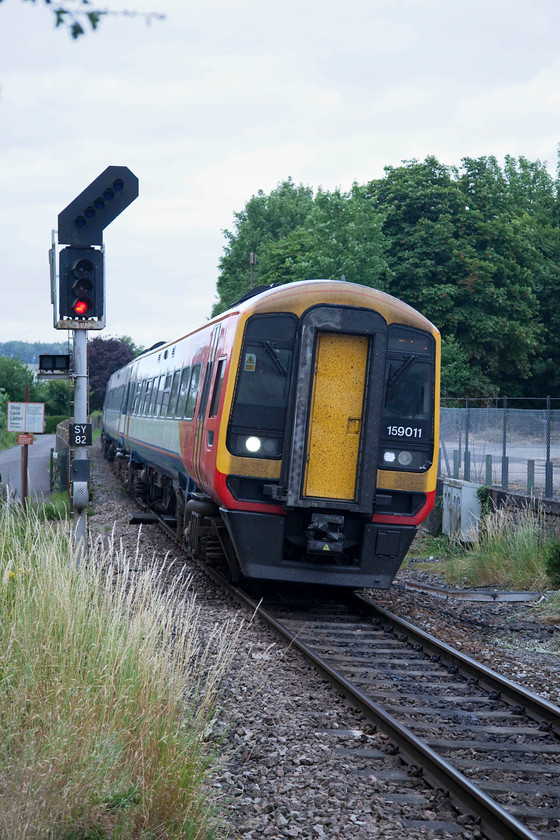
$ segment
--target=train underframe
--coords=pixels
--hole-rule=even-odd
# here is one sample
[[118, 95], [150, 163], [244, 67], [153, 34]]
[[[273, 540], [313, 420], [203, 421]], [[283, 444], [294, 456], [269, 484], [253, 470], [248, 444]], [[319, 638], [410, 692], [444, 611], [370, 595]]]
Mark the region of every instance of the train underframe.
[[231, 580], [251, 579], [357, 588], [389, 588], [418, 529], [414, 526], [373, 523], [366, 515], [334, 509], [310, 509], [287, 508], [284, 515], [221, 508], [205, 494], [169, 476], [117, 449], [115, 441], [107, 437], [103, 440], [103, 455], [114, 463], [115, 472], [129, 490], [158, 515], [194, 559], [204, 564], [223, 567]]

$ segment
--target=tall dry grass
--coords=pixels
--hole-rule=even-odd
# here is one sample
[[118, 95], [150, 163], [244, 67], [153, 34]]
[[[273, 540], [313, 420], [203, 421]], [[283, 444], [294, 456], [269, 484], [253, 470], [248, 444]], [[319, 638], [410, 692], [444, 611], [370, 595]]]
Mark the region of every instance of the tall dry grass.
[[172, 587], [165, 587], [159, 570], [137, 571], [138, 557], [127, 559], [113, 542], [76, 569], [70, 526], [39, 522], [36, 515], [10, 506], [0, 509], [0, 724], [3, 736], [0, 745], [0, 837], [4, 840], [129, 840], [190, 840], [217, 837], [219, 821], [204, 782], [214, 757], [205, 735], [216, 713], [218, 693], [238, 645], [240, 625], [215, 627], [202, 643], [198, 608], [185, 580], [178, 577]]
[[491, 512], [480, 520], [478, 534], [468, 549], [456, 546], [445, 566], [445, 571], [450, 580], [476, 586], [501, 586], [513, 589], [545, 590], [551, 587], [546, 571], [546, 560], [551, 536], [547, 533], [543, 515], [529, 508], [516, 508], [502, 507]]

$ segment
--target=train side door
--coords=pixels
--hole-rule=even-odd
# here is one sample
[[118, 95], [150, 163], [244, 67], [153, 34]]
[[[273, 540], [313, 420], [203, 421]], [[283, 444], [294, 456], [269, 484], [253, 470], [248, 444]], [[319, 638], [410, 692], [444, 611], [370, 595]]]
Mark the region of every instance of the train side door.
[[204, 370], [203, 380], [201, 384], [201, 394], [196, 417], [194, 441], [194, 477], [197, 484], [201, 484], [204, 470], [202, 463], [204, 459], [205, 448], [204, 442], [206, 411], [210, 389], [213, 377], [214, 360], [216, 355], [217, 347], [222, 325], [218, 325], [212, 329], [210, 341], [210, 347]]
[[131, 379], [132, 373], [130, 369], [127, 374], [128, 380], [123, 387], [123, 398], [119, 413], [118, 430], [119, 443], [123, 443], [128, 438], [128, 432], [130, 413], [130, 403], [132, 395], [132, 383]]

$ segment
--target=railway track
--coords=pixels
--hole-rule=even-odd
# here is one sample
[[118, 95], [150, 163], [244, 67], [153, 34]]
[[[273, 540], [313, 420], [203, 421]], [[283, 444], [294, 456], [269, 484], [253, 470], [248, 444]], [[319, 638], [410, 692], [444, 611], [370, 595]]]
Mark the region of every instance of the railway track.
[[[356, 594], [340, 596], [248, 591], [237, 589], [235, 594], [262, 615], [290, 644], [295, 646], [393, 742], [411, 774], [422, 775], [431, 786], [447, 793], [458, 810], [474, 817], [486, 837], [496, 840], [517, 838], [547, 840], [560, 837], [560, 709]], [[361, 757], [367, 758], [367, 749], [363, 749]]]
[[[356, 593], [283, 588], [233, 587], [212, 565], [204, 569], [232, 595], [260, 614], [290, 645], [297, 647], [336, 688], [345, 694], [394, 745], [411, 776], [422, 776], [428, 784], [448, 797], [460, 813], [472, 816], [488, 840], [558, 840], [560, 833], [560, 709]], [[216, 539], [208, 538], [208, 554], [215, 560], [221, 549]], [[368, 748], [352, 749], [353, 758], [368, 759]], [[158, 521], [164, 531], [174, 537], [174, 529], [163, 520]]]

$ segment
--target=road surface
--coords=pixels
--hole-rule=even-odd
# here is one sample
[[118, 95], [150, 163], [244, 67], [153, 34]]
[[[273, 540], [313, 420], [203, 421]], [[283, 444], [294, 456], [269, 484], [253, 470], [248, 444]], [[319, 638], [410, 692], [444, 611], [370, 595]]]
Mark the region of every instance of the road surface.
[[[28, 496], [41, 499], [50, 493], [49, 479], [49, 466], [51, 449], [55, 446], [55, 434], [35, 434], [34, 443], [28, 446]], [[22, 446], [17, 446], [0, 452], [0, 468], [1, 484], [9, 486], [11, 492], [15, 491], [17, 498], [21, 498], [21, 454]]]

